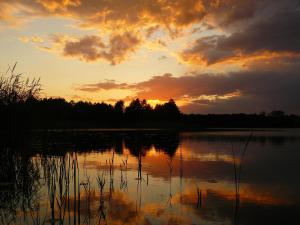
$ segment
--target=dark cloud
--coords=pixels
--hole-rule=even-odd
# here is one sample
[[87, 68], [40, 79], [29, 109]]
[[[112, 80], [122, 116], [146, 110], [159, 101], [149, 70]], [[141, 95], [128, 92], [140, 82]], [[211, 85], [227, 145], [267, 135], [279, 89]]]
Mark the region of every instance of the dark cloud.
[[87, 36], [77, 41], [71, 41], [66, 43], [64, 49], [64, 55], [68, 56], [79, 57], [84, 60], [89, 61], [93, 61], [97, 60], [100, 56], [100, 50], [104, 48], [105, 48], [105, 46], [101, 39], [102, 38], [100, 38], [96, 36]]
[[239, 91], [240, 95], [228, 99], [216, 98], [213, 100], [197, 100], [182, 107], [182, 110], [190, 112], [217, 113], [236, 113], [243, 112], [247, 113], [252, 112], [259, 112], [263, 110], [269, 111], [278, 109], [285, 110], [290, 113], [300, 113], [300, 106], [297, 102], [297, 97], [300, 93], [298, 86], [300, 85], [300, 76], [299, 72], [300, 67], [292, 71], [293, 70], [284, 69], [276, 71], [270, 70], [257, 70], [236, 72], [228, 74], [225, 80], [215, 77], [215, 87], [221, 86], [222, 88], [219, 92], [224, 88], [228, 93], [234, 89]]
[[[257, 112], [264, 110], [269, 111], [277, 109], [285, 110], [291, 113], [300, 113], [300, 105], [296, 103], [296, 99], [300, 94], [300, 73], [299, 75], [300, 65], [298, 62], [291, 63], [289, 59], [274, 62], [271, 67], [268, 63], [266, 65], [255, 64], [246, 70], [235, 72], [231, 72], [224, 74], [207, 74], [197, 73], [180, 77], [176, 77], [171, 74], [166, 74], [159, 76], [155, 76], [146, 81], [133, 84], [119, 84], [107, 82], [82, 86], [80, 90], [90, 91], [114, 89], [128, 89], [135, 90], [136, 96], [140, 98], [166, 100], [173, 98], [177, 100], [184, 100], [188, 102], [185, 106], [182, 106], [182, 110], [186, 112], [220, 113]], [[277, 67], [273, 68], [276, 63]]]
[[[265, 4], [258, 4], [265, 6], [258, 9], [256, 6], [258, 3], [252, 3], [246, 4], [247, 1], [241, 1], [240, 4], [245, 5], [245, 11], [251, 10], [248, 14], [242, 11], [238, 14], [229, 10], [227, 14], [230, 18], [231, 23], [238, 21], [241, 22], [241, 16], [253, 16], [247, 18], [252, 22], [244, 23], [243, 27], [237, 26], [229, 36], [211, 36], [198, 39], [192, 47], [182, 52], [182, 56], [183, 60], [193, 63], [204, 63], [211, 64], [230, 59], [240, 60], [247, 57], [256, 56], [273, 53], [282, 54], [280, 53], [300, 54], [300, 9], [299, 2], [291, 0], [280, 4], [276, 1], [272, 2], [264, 1]], [[254, 8], [256, 11], [255, 16], [254, 13]], [[276, 8], [275, 6], [280, 7], [282, 8]], [[263, 12], [267, 15], [262, 14]]]

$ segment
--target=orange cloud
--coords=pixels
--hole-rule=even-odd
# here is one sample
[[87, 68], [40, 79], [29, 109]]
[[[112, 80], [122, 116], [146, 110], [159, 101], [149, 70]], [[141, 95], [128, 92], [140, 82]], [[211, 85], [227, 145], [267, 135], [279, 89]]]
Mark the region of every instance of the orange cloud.
[[200, 52], [194, 51], [185, 51], [179, 54], [178, 58], [182, 63], [196, 65], [202, 65], [207, 66], [219, 64], [217, 65], [223, 65], [234, 64], [240, 66], [240, 67], [251, 64], [255, 62], [263, 62], [265, 63], [274, 61], [278, 59], [287, 58], [294, 59], [292, 58], [297, 58], [300, 56], [300, 52], [298, 53], [291, 52], [285, 51], [282, 52], [270, 51], [265, 50], [249, 54], [243, 54], [239, 49], [231, 53], [227, 53], [224, 51], [217, 54], [216, 58], [210, 58], [210, 53], [205, 52], [206, 50], [204, 52], [198, 51]]
[[[224, 1], [214, 0], [155, 0], [151, 1], [131, 0], [110, 0], [106, 1], [90, 0], [30, 0], [26, 1], [16, 0], [1, 0], [0, 5], [0, 22], [15, 24], [21, 21], [42, 18], [64, 18], [73, 20], [77, 28], [88, 28], [101, 33], [101, 38], [109, 36], [108, 43], [104, 49], [99, 45], [100, 37], [92, 40], [88, 37], [83, 37], [76, 41], [68, 42], [68, 46], [60, 46], [65, 50], [64, 55], [75, 57], [87, 61], [92, 61], [100, 59], [108, 61], [112, 64], [122, 63], [143, 41], [148, 41], [154, 33], [159, 31], [160, 36], [168, 35], [174, 39], [180, 35], [188, 35], [187, 40], [190, 44], [192, 38], [197, 40], [191, 46], [180, 52], [180, 60], [187, 63], [209, 66], [217, 63], [238, 64], [242, 61], [249, 61], [262, 55], [269, 57], [275, 54], [288, 53], [298, 54], [300, 50], [300, 36], [299, 27], [300, 16], [297, 1], [293, 0], [280, 1], [268, 0], [263, 1], [239, 0], [228, 0]], [[160, 42], [156, 46], [165, 47], [170, 43]], [[91, 43], [92, 47], [88, 46], [84, 49], [84, 43]], [[190, 28], [189, 32], [183, 32]], [[135, 36], [138, 32], [139, 37]]]
[[42, 37], [38, 36], [22, 36], [18, 38], [20, 39], [18, 40], [22, 40], [21, 41], [26, 43], [28, 42], [37, 43], [43, 43], [44, 41], [44, 39]]
[[[201, 33], [213, 26], [221, 29], [226, 36], [211, 36], [197, 40], [191, 48], [184, 50], [181, 55], [181, 59], [189, 63], [210, 65], [226, 60], [230, 63], [238, 58], [251, 56], [265, 51], [272, 52], [294, 52], [299, 50], [299, 34], [298, 30], [300, 19], [293, 0], [289, 0], [284, 3], [267, 0], [264, 4], [247, 0], [231, 0], [221, 1], [215, 0], [211, 1], [207, 0], [159, 0], [147, 1], [133, 0], [129, 2], [124, 0], [104, 1], [90, 0], [40, 0], [36, 1], [4, 0], [0, 2], [1, 15], [0, 20], [5, 21], [21, 20], [25, 18], [34, 19], [42, 17], [56, 17], [72, 19], [76, 22], [78, 28], [91, 28], [106, 34], [110, 34], [110, 49], [105, 51], [97, 49], [99, 41], [85, 37], [74, 43], [68, 43], [68, 47], [63, 46], [65, 50], [64, 55], [75, 56], [86, 61], [92, 61], [100, 58], [108, 61], [112, 64], [117, 64], [125, 60], [129, 52], [133, 52], [142, 39], [147, 39], [158, 30], [163, 30], [174, 38], [186, 28], [196, 28], [192, 25], [201, 25]], [[260, 11], [266, 10], [270, 8], [269, 17], [262, 17]], [[92, 47], [83, 52], [83, 44], [92, 42]], [[131, 34], [141, 33], [143, 38], [135, 38]], [[267, 35], [271, 33], [277, 33], [277, 35]], [[160, 43], [163, 47], [166, 43]], [[76, 46], [82, 50], [77, 50]]]
[[[127, 59], [137, 48], [140, 45], [141, 41], [140, 37], [136, 34], [125, 32], [127, 33], [121, 34], [115, 34], [110, 36], [109, 40], [106, 44], [100, 36], [93, 35], [89, 35], [79, 38], [61, 34], [51, 35], [47, 41], [49, 45], [39, 46], [40, 50], [41, 49], [52, 52], [60, 53], [64, 56], [77, 58], [84, 61], [89, 62], [101, 60], [109, 61], [113, 65], [118, 64]], [[21, 39], [22, 41], [27, 42], [30, 40], [34, 42], [33, 38], [26, 37]]]
[[[122, 0], [107, 1], [87, 0], [51, 0], [25, 1], [15, 0], [9, 1], [5, 0], [1, 2], [2, 8], [8, 9], [9, 6], [17, 4], [23, 6], [18, 10], [22, 13], [38, 16], [54, 16], [58, 15], [79, 20], [80, 25], [86, 27], [95, 27], [99, 28], [103, 26], [110, 29], [117, 28], [122, 28], [122, 26], [127, 25], [127, 28], [135, 26], [150, 28], [156, 25], [161, 25], [167, 29], [176, 29], [180, 26], [187, 26], [195, 22], [199, 22], [206, 14], [207, 9], [213, 4], [205, 0], [181, 0], [177, 1], [169, 0], [159, 0], [147, 1], [133, 0], [129, 2]], [[29, 13], [23, 8], [30, 9], [30, 13]], [[12, 13], [10, 10], [8, 13]]]
[[238, 20], [250, 18], [261, 5], [257, 3], [249, 0], [228, 0], [224, 1], [214, 0], [153, 0], [149, 1], [133, 0], [128, 1], [124, 0], [110, 0], [106, 1], [92, 0], [29, 0], [25, 1], [19, 0], [2, 0], [0, 3], [1, 9], [7, 11], [6, 16], [7, 18], [14, 13], [13, 6], [19, 6], [15, 8], [22, 17], [43, 17], [58, 16], [68, 18], [76, 19], [81, 27], [89, 27], [101, 29], [105, 28], [110, 30], [117, 29], [126, 29], [131, 28], [148, 30], [150, 35], [157, 27], [161, 27], [175, 34], [183, 28], [202, 21], [208, 16], [213, 17], [216, 22], [226, 24]]
[[53, 12], [59, 9], [65, 9], [70, 6], [74, 6], [76, 7], [80, 5], [81, 3], [81, 1], [79, 0], [37, 0], [37, 2], [43, 6], [43, 7], [52, 12]]

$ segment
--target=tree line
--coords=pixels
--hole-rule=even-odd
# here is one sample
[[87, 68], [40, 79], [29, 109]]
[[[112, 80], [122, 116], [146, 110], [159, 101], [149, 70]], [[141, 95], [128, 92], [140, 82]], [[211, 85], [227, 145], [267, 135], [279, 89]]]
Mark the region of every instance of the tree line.
[[63, 125], [69, 127], [71, 127], [75, 125], [81, 127], [123, 127], [125, 124], [130, 125], [144, 124], [157, 121], [165, 121], [174, 122], [180, 118], [181, 114], [174, 100], [171, 99], [167, 102], [163, 104], [157, 104], [154, 108], [145, 100], [133, 99], [127, 107], [122, 100], [116, 102], [114, 105], [103, 102], [101, 103], [94, 103], [81, 101], [77, 102], [71, 101], [69, 102], [62, 98], [47, 98], [41, 99], [31, 98], [23, 104], [23, 111], [28, 119], [30, 116], [32, 124], [39, 124], [48, 127], [52, 125]]
[[8, 69], [0, 78], [0, 118], [1, 128], [15, 130], [35, 128], [116, 128], [120, 127], [125, 128], [135, 127], [142, 128], [152, 128], [197, 129], [209, 127], [300, 127], [300, 120], [298, 115], [287, 115], [282, 111], [274, 111], [270, 113], [248, 114], [211, 114], [207, 115], [195, 114], [185, 114], [181, 113], [173, 98], [165, 103], [157, 105], [153, 107], [145, 100], [133, 99], [127, 107], [122, 99], [114, 104], [103, 103], [94, 103], [81, 101], [77, 102], [71, 101], [67, 101], [62, 98], [40, 98], [41, 85], [39, 79], [28, 80], [24, 80], [21, 74], [15, 73], [16, 63], [13, 67]]

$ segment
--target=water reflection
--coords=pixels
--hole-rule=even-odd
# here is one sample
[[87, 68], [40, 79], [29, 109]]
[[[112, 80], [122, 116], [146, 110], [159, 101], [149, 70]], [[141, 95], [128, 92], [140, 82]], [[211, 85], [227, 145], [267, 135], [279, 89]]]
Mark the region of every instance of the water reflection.
[[300, 134], [297, 130], [288, 131], [254, 131], [250, 138], [248, 131], [222, 132], [183, 133], [156, 131], [135, 131], [63, 132], [59, 131], [37, 133], [28, 139], [30, 143], [25, 143], [19, 147], [5, 144], [1, 144], [0, 165], [0, 224], [125, 224], [293, 224], [300, 209], [300, 182], [298, 178], [300, 151]]

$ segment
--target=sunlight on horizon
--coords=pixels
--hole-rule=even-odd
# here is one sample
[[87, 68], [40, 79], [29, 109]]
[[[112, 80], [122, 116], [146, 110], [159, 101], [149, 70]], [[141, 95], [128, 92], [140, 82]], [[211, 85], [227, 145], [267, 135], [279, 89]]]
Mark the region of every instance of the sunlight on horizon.
[[[299, 70], [300, 43], [299, 24], [299, 6], [295, 0], [280, 2], [267, 0], [264, 5], [258, 1], [217, 1], [195, 0], [161, 1], [157, 0], [149, 1], [134, 0], [129, 2], [121, 0], [112, 1], [76, 0], [42, 0], [36, 1], [2, 0], [0, 4], [0, 72], [5, 72], [8, 66], [18, 62], [17, 71], [31, 77], [40, 77], [43, 87], [42, 97], [62, 97], [68, 100], [97, 102], [141, 98], [147, 98], [151, 105], [165, 101], [167, 97], [175, 99], [183, 112], [204, 113], [249, 113], [279, 109], [292, 113], [299, 113], [300, 109], [289, 101], [294, 95], [287, 90], [296, 90], [294, 84], [300, 82], [294, 78]], [[87, 85], [94, 85], [94, 91], [79, 89]], [[108, 81], [116, 84], [109, 87], [104, 87]], [[279, 35], [268, 35], [272, 33]]]

